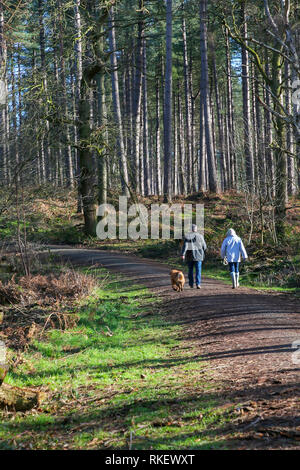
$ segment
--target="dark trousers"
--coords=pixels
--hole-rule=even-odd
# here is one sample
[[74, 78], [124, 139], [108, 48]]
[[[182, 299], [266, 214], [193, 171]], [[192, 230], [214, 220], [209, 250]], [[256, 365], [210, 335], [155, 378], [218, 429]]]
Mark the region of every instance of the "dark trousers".
[[239, 273], [239, 262], [229, 262], [229, 267], [230, 273]]

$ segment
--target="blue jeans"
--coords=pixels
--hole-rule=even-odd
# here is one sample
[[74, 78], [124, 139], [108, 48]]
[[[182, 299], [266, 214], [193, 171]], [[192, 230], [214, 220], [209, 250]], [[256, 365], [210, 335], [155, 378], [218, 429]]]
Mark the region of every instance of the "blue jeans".
[[196, 274], [196, 284], [197, 286], [201, 284], [201, 275], [202, 261], [189, 261], [188, 264], [188, 271], [189, 285], [192, 287], [194, 283], [194, 278], [193, 274], [194, 268], [195, 266]]
[[239, 273], [239, 262], [229, 262], [229, 267], [230, 273]]

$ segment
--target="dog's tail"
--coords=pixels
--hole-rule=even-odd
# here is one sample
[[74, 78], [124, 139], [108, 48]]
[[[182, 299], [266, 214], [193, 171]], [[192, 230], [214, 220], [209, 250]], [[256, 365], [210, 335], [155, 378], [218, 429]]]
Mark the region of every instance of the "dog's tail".
[[183, 281], [184, 280], [184, 276], [182, 272], [179, 272], [177, 276], [177, 277], [179, 281]]

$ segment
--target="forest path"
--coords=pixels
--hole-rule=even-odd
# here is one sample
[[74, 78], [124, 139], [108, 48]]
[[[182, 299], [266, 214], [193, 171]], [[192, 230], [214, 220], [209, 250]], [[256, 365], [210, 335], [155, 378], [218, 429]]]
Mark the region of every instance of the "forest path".
[[250, 449], [300, 448], [300, 381], [300, 357], [292, 347], [293, 342], [300, 339], [300, 301], [283, 294], [263, 293], [256, 290], [241, 287], [235, 290], [221, 282], [203, 277], [201, 290], [191, 289], [186, 285], [182, 293], [175, 292], [171, 289], [169, 273], [171, 267], [149, 260], [114, 252], [85, 249], [51, 247], [52, 251], [75, 266], [102, 266], [110, 271], [123, 274], [126, 279], [149, 288], [162, 299], [162, 310], [167, 322], [174, 322], [182, 327], [179, 347], [187, 350], [196, 358], [205, 361], [208, 373], [212, 378], [214, 390], [222, 403], [228, 407], [243, 403], [242, 407], [236, 408], [237, 418], [231, 422], [226, 432], [234, 447]]

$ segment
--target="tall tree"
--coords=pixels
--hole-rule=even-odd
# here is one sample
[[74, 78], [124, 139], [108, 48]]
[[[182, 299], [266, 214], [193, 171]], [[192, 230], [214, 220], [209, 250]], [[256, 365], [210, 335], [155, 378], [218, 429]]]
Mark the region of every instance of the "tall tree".
[[115, 118], [118, 130], [118, 137], [119, 161], [123, 192], [125, 195], [129, 196], [129, 182], [128, 175], [127, 162], [125, 152], [124, 138], [120, 99], [119, 85], [118, 66], [116, 52], [115, 26], [114, 23], [114, 9], [112, 5], [110, 12], [109, 31], [110, 54], [112, 70], [111, 74], [112, 80], [112, 89], [113, 99]]
[[79, 140], [80, 172], [80, 189], [82, 197], [85, 226], [86, 232], [91, 235], [95, 235], [97, 196], [95, 178], [95, 171], [93, 159], [92, 140], [92, 130], [90, 122], [90, 103], [89, 96], [93, 81], [97, 75], [105, 73], [107, 56], [103, 55], [101, 47], [101, 40], [103, 33], [103, 26], [106, 22], [108, 18], [110, 8], [115, 4], [114, 0], [98, 2], [99, 13], [95, 19], [92, 6], [95, 6], [95, 2], [89, 2], [86, 0], [81, 0], [80, 9], [81, 15], [89, 26], [89, 31], [86, 38], [89, 43], [89, 54], [83, 62], [82, 71], [82, 77], [80, 87], [79, 116]]
[[[246, 183], [251, 188], [254, 183], [254, 160], [252, 142], [253, 135], [252, 132], [250, 112], [251, 107], [250, 102], [250, 82], [249, 59], [249, 54], [247, 48], [242, 43], [242, 79], [243, 101], [243, 111], [244, 133], [244, 140], [245, 146], [244, 146], [246, 169]], [[248, 27], [247, 24], [245, 8], [245, 0], [241, 1], [241, 13], [242, 33], [243, 43], [247, 44]]]
[[186, 137], [187, 159], [187, 183], [188, 185], [187, 190], [190, 191], [192, 184], [192, 170], [193, 164], [192, 139], [191, 116], [191, 95], [189, 75], [189, 71], [188, 56], [187, 46], [186, 23], [184, 13], [184, 1], [181, 6], [182, 10], [182, 28], [183, 50], [183, 58], [184, 78], [185, 100], [186, 131]]
[[214, 150], [213, 145], [212, 122], [212, 118], [210, 105], [209, 92], [208, 67], [207, 33], [207, 0], [200, 0], [200, 36], [201, 58], [201, 76], [200, 80], [201, 97], [203, 105], [206, 147], [208, 168], [209, 188], [212, 192], [219, 193], [219, 185], [218, 185]]
[[172, 198], [172, 124], [172, 28], [173, 24], [172, 7], [172, 0], [166, 0], [166, 55], [165, 76], [164, 99], [164, 198], [165, 202], [170, 202]]

